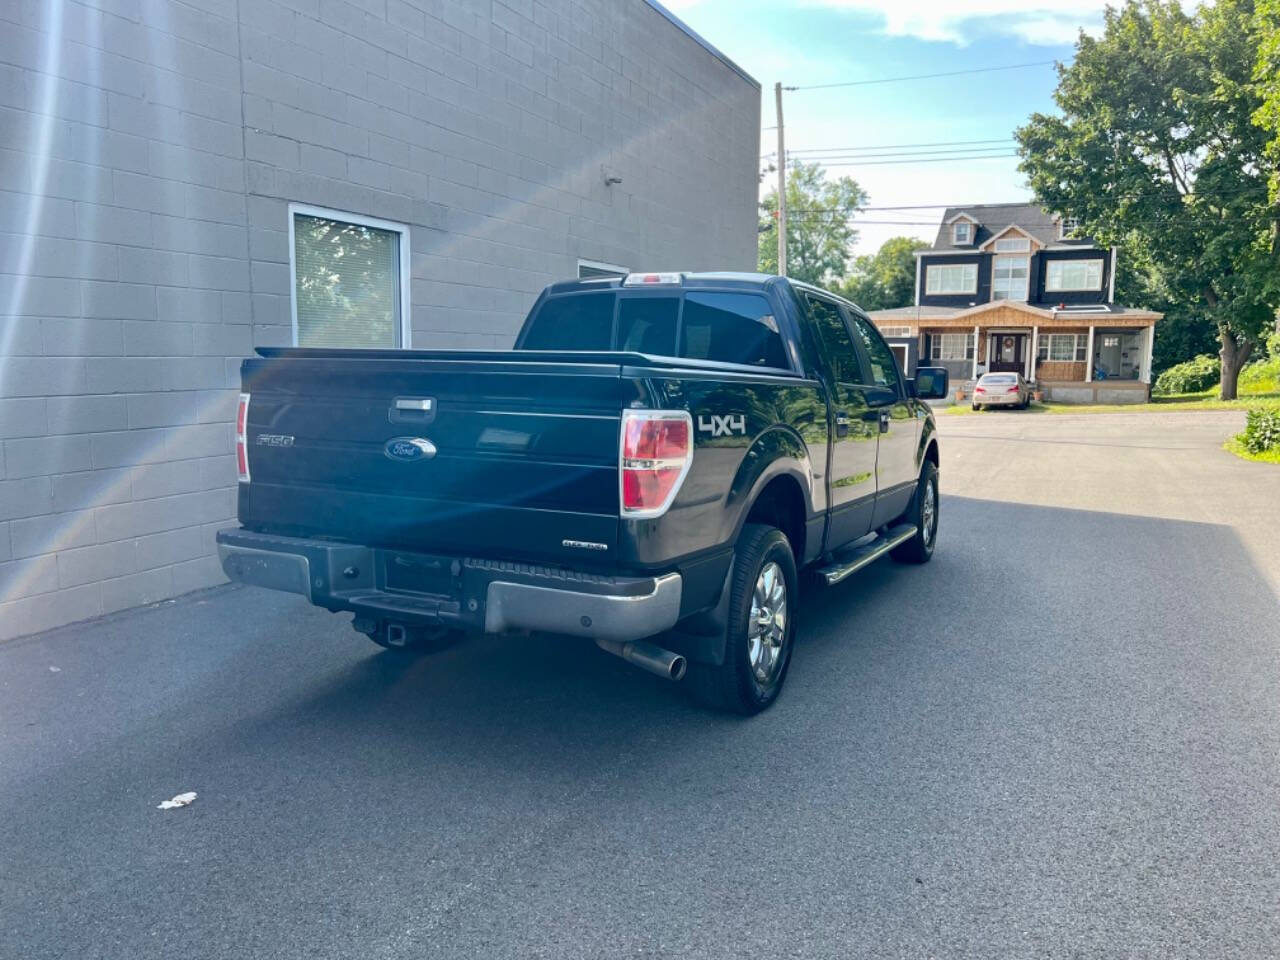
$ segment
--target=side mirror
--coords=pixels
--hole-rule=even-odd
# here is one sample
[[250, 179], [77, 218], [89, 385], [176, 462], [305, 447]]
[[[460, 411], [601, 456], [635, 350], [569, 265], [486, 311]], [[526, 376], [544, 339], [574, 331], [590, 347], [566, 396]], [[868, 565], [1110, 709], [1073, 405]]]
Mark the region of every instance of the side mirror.
[[914, 381], [914, 392], [917, 397], [924, 400], [935, 399], [945, 399], [949, 391], [949, 375], [946, 368], [917, 367], [917, 376]]

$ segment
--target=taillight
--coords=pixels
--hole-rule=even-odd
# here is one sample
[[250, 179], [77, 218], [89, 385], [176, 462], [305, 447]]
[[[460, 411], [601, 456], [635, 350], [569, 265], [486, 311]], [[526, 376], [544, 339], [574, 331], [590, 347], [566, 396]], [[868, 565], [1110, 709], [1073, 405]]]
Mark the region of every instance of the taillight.
[[1011, 394], [1019, 392], [1019, 387], [1015, 385], [1008, 388], [1006, 392]]
[[247, 419], [250, 394], [242, 393], [239, 397], [236, 419], [235, 445], [239, 482], [250, 482], [247, 446]]
[[975, 389], [975, 394], [980, 393], [986, 393], [985, 388], [978, 385]]
[[621, 515], [632, 518], [647, 518], [660, 516], [670, 507], [692, 462], [693, 450], [691, 417], [686, 411], [625, 410], [622, 416], [620, 462]]

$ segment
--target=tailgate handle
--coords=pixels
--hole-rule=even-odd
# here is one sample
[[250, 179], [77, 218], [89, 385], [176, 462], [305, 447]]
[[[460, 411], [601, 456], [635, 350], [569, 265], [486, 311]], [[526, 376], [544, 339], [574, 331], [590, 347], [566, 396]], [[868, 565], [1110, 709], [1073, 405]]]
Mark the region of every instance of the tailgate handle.
[[387, 415], [391, 423], [426, 423], [433, 420], [436, 410], [436, 402], [434, 398], [428, 397], [398, 397], [393, 400], [392, 405]]

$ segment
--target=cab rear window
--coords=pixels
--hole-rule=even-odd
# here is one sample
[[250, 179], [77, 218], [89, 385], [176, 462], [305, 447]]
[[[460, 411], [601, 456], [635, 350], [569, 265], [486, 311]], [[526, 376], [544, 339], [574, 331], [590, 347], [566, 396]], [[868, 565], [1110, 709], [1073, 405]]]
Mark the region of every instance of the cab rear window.
[[[635, 296], [610, 291], [549, 297], [527, 325], [521, 347], [530, 350], [614, 350], [780, 369], [790, 367], [778, 323], [767, 297], [752, 293], [690, 291], [682, 296]], [[615, 300], [617, 319], [615, 331], [613, 321]]]

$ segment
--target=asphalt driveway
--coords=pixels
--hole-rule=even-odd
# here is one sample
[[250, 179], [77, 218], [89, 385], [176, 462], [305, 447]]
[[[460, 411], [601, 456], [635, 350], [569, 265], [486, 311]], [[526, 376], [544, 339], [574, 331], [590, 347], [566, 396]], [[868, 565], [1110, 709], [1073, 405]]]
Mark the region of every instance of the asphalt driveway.
[[[839, 587], [805, 597], [800, 648], [778, 707], [750, 721], [704, 713], [667, 685], [579, 641], [482, 639], [408, 665], [378, 650], [336, 618], [290, 597], [233, 586], [0, 646], [0, 957], [847, 957], [1270, 956], [1280, 952], [1280, 573], [1280, 470], [1236, 460], [1218, 448], [1239, 415], [1002, 416], [942, 418], [944, 499], [938, 556], [922, 569], [880, 562]], [[200, 794], [189, 808], [159, 812], [158, 802], [188, 789]]]

